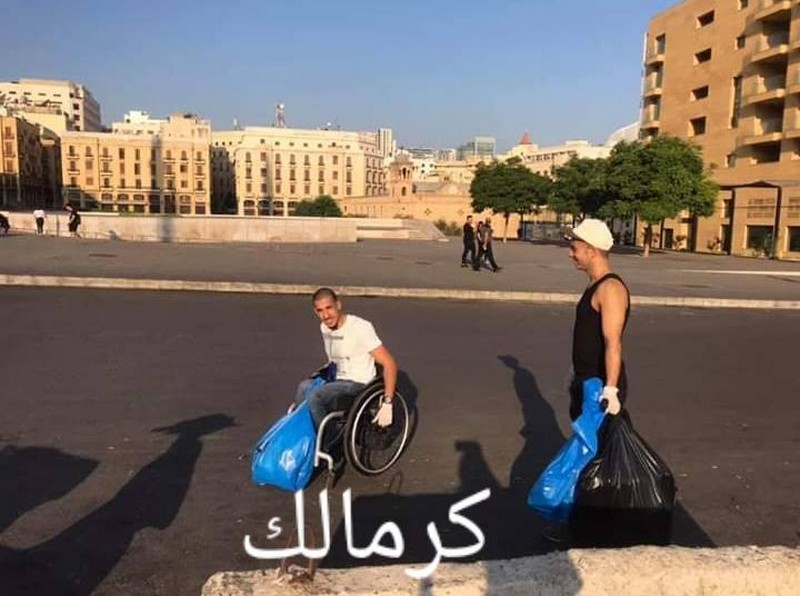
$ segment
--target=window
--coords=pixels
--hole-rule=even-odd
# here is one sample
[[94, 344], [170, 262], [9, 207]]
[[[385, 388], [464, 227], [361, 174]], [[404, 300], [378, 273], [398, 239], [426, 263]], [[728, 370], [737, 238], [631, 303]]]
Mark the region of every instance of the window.
[[773, 227], [769, 226], [747, 225], [747, 239], [746, 248], [757, 250], [770, 250], [772, 245]]
[[294, 181], [296, 178], [296, 172], [294, 168], [291, 168], [289, 177], [291, 181]]
[[289, 161], [290, 165], [295, 165], [296, 163], [294, 154], [290, 154], [290, 156]]
[[788, 250], [792, 252], [800, 252], [800, 227], [794, 226], [790, 226], [788, 229]]
[[666, 38], [665, 34], [661, 34], [655, 38], [656, 48], [656, 54], [664, 54], [666, 47]]
[[711, 47], [706, 49], [699, 52], [695, 53], [694, 58], [694, 64], [697, 65], [705, 63], [711, 60], [712, 54]]
[[252, 168], [248, 167], [245, 170], [245, 178], [247, 179], [251, 179], [252, 177]]
[[86, 157], [92, 157], [92, 151], [91, 147], [86, 147], [85, 152]]
[[119, 173], [122, 175], [126, 174], [125, 173], [125, 165], [124, 163], [120, 163], [119, 166]]
[[262, 162], [266, 162], [267, 160], [267, 153], [265, 152], [261, 152], [260, 157], [260, 158]]
[[318, 188], [318, 193], [320, 196], [324, 194], [324, 185], [319, 185]]
[[111, 187], [109, 178], [104, 178], [103, 181], [103, 187], [105, 188], [109, 188]]
[[324, 158], [323, 156], [319, 156], [318, 163], [319, 166], [324, 166]]
[[690, 120], [689, 136], [697, 136], [705, 134], [706, 130], [706, 116], [695, 118]]
[[742, 10], [748, 7], [749, 3], [749, 0], [739, 0], [738, 3], [739, 10]]
[[293, 195], [296, 193], [296, 188], [295, 184], [290, 184], [290, 194]]
[[70, 186], [78, 186], [76, 177], [70, 177]]
[[281, 194], [282, 185], [279, 183], [278, 182], [275, 186], [275, 193], [277, 194]]
[[733, 78], [732, 83], [732, 106], [730, 124], [730, 128], [737, 128], [738, 126], [742, 100], [742, 76], [740, 75]]
[[72, 172], [73, 172], [77, 171], [77, 168], [76, 161], [70, 161], [69, 164], [69, 171]]
[[304, 194], [305, 196], [309, 196], [310, 194], [310, 184], [305, 184], [304, 187]]
[[705, 27], [713, 23], [715, 15], [713, 9], [697, 17], [697, 28]]
[[706, 84], [706, 86], [700, 87], [692, 90], [692, 100], [695, 101], [703, 99], [708, 97], [709, 92], [709, 88]]
[[119, 148], [118, 153], [119, 158], [120, 160], [124, 160], [125, 158], [125, 149], [123, 148]]
[[722, 217], [728, 219], [732, 216], [732, 199], [724, 199], [723, 202], [723, 213]]
[[247, 182], [245, 186], [246, 188], [246, 193], [251, 193], [252, 191], [252, 183], [248, 182]]
[[275, 157], [275, 163], [276, 165], [280, 165], [281, 163], [281, 154], [276, 154]]
[[[185, 151], [181, 151], [181, 160], [187, 160], [187, 152]], [[248, 155], [248, 161], [249, 159], [249, 153]]]
[[338, 165], [338, 156], [334, 155], [332, 159], [333, 166], [334, 165]]
[[741, 35], [737, 37], [735, 41], [735, 45], [736, 49], [744, 49], [746, 44], [746, 37], [745, 35]]
[[184, 179], [183, 178], [180, 182], [181, 189], [182, 188], [188, 188], [188, 181]]
[[126, 187], [125, 179], [121, 177], [119, 185], [121, 189]]
[[142, 187], [141, 179], [137, 179], [139, 178], [135, 179], [135, 188], [139, 189], [143, 188]]
[[332, 189], [332, 194], [334, 195], [339, 195], [338, 186], [333, 186]]
[[196, 190], [199, 191], [204, 191], [204, 184], [202, 180], [197, 180], [196, 183]]
[[135, 151], [134, 158], [135, 160], [139, 160], [140, 158], [140, 149], [136, 148]]
[[735, 154], [728, 154], [726, 157], [726, 167], [733, 167], [735, 166], [736, 156]]
[[334, 180], [338, 180], [338, 171], [334, 171], [332, 175], [332, 179]]
[[136, 175], [140, 175], [141, 171], [141, 168], [140, 163], [134, 163], [134, 174]]
[[307, 155], [305, 155], [304, 158], [304, 166], [310, 166], [310, 157]]
[[92, 186], [94, 185], [94, 181], [92, 177], [88, 177], [87, 176], [86, 181], [87, 186]]

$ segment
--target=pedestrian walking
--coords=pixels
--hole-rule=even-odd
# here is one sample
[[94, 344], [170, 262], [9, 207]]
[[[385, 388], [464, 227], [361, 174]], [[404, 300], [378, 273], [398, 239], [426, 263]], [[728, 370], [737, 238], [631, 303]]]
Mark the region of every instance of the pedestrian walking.
[[4, 214], [0, 213], [0, 227], [7, 236], [8, 233], [10, 228], [10, 224], [8, 219]]
[[68, 222], [68, 228], [71, 236], [79, 238], [81, 237], [78, 231], [81, 221], [81, 217], [76, 208], [69, 204], [64, 206], [69, 215]]
[[483, 234], [484, 253], [486, 261], [492, 271], [497, 272], [501, 271], [503, 269], [495, 261], [493, 253], [493, 229], [491, 225], [491, 219], [487, 218], [484, 223]]
[[[577, 269], [585, 272], [589, 279], [589, 283], [577, 304], [573, 329], [572, 356], [572, 378], [569, 388], [570, 399], [569, 414], [573, 422], [582, 414], [583, 398], [583, 381], [593, 377], [603, 380], [602, 398], [607, 414], [618, 415], [627, 396], [627, 378], [622, 353], [622, 338], [629, 314], [630, 293], [621, 277], [612, 272], [609, 252], [614, 243], [613, 236], [605, 223], [595, 219], [586, 219], [567, 234], [570, 245], [569, 257]], [[544, 537], [553, 542], [562, 543], [570, 541], [571, 537], [566, 524], [553, 524], [544, 529]]]
[[44, 210], [40, 207], [39, 207], [33, 211], [33, 215], [35, 220], [36, 225], [37, 235], [42, 235], [44, 232], [44, 226], [46, 215]]
[[475, 250], [476, 237], [473, 225], [473, 219], [472, 214], [466, 217], [466, 221], [463, 226], [463, 232], [462, 237], [464, 246], [461, 258], [461, 267], [468, 267], [473, 265], [476, 257]]

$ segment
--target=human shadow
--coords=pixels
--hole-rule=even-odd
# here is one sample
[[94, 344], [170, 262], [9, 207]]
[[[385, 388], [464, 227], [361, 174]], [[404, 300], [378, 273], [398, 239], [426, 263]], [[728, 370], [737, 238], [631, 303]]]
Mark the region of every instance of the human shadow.
[[0, 549], [0, 574], [3, 578], [2, 592], [6, 594], [69, 595], [86, 595], [91, 593], [114, 568], [124, 555], [137, 533], [146, 528], [167, 529], [176, 517], [188, 490], [195, 466], [203, 447], [201, 437], [234, 426], [234, 420], [228, 415], [214, 414], [180, 422], [171, 426], [158, 428], [153, 431], [177, 436], [165, 452], [140, 470], [108, 501], [51, 539], [36, 546], [24, 550]]
[[87, 478], [98, 465], [98, 461], [72, 455], [51, 447], [18, 447], [14, 445], [6, 445], [0, 451], [0, 534], [17, 519], [29, 511], [49, 501], [58, 499], [66, 495]]
[[[485, 542], [480, 552], [461, 561], [508, 559], [552, 551], [553, 547], [541, 537], [544, 524], [527, 505], [527, 494], [537, 476], [564, 442], [553, 409], [542, 396], [532, 372], [520, 366], [514, 356], [499, 356], [500, 361], [513, 371], [513, 383], [522, 414], [522, 427], [519, 432], [525, 441], [511, 467], [509, 485], [505, 486], [497, 479], [486, 462], [481, 445], [474, 441], [454, 441], [454, 447], [460, 455], [458, 470], [459, 487], [451, 493], [410, 495], [391, 493], [357, 497], [352, 506], [354, 544], [362, 547], [370, 542], [379, 526], [386, 521], [393, 521], [401, 528], [405, 543], [404, 553], [397, 562], [372, 556], [366, 563], [378, 565], [396, 562], [420, 564], [431, 560], [436, 552], [429, 539], [427, 527], [430, 522], [434, 522], [446, 546], [469, 545], [476, 539], [469, 531], [451, 522], [448, 517], [450, 506], [489, 487], [491, 498], [470, 508], [467, 516], [483, 530]], [[331, 550], [322, 565], [333, 567], [348, 567], [364, 564], [362, 560], [355, 560], [346, 552], [345, 527], [340, 523], [334, 535]], [[396, 489], [398, 485], [394, 478], [388, 484]]]

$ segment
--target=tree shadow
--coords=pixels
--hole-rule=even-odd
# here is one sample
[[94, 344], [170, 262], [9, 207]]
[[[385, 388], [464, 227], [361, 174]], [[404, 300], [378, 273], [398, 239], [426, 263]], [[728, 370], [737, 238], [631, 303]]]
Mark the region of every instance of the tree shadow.
[[224, 414], [214, 414], [180, 422], [168, 427], [157, 428], [152, 431], [177, 436], [165, 452], [140, 470], [109, 501], [51, 539], [34, 547], [20, 550], [0, 549], [0, 574], [3, 578], [3, 594], [72, 595], [89, 595], [114, 568], [124, 555], [137, 533], [146, 528], [166, 529], [174, 520], [187, 493], [196, 463], [202, 450], [201, 437], [234, 426], [234, 419]]
[[29, 511], [49, 501], [58, 499], [66, 495], [87, 478], [98, 465], [97, 461], [72, 455], [51, 447], [19, 447], [12, 445], [6, 445], [0, 451], [0, 534], [17, 519]]

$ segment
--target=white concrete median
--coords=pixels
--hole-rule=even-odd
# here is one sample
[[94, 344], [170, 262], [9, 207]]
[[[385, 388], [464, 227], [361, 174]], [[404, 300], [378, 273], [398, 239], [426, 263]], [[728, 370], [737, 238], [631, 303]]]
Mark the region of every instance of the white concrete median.
[[637, 547], [625, 549], [601, 550], [574, 550], [518, 559], [467, 564], [442, 564], [431, 578], [422, 582], [411, 580], [405, 575], [403, 566], [394, 566], [337, 570], [318, 570], [314, 582], [294, 584], [276, 580], [274, 571], [234, 572], [217, 573], [208, 580], [202, 591], [203, 596], [253, 596], [330, 595], [335, 594], [391, 596], [424, 594], [470, 596], [486, 595], [587, 596], [614, 596], [631, 595], [654, 596], [692, 595], [715, 596], [795, 596], [800, 585], [800, 550], [783, 547], [734, 547], [714, 549], [699, 549], [672, 547]]

